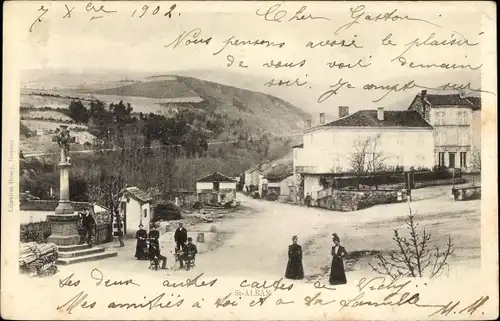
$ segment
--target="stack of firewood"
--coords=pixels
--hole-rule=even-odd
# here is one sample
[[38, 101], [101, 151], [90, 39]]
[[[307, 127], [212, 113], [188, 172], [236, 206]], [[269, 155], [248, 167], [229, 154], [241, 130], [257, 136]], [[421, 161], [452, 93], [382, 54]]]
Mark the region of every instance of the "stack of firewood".
[[57, 245], [50, 243], [38, 244], [34, 242], [28, 243], [21, 243], [20, 249], [19, 264], [20, 271], [31, 275], [32, 276], [46, 276], [55, 274], [57, 271], [57, 267], [55, 263], [58, 257]]

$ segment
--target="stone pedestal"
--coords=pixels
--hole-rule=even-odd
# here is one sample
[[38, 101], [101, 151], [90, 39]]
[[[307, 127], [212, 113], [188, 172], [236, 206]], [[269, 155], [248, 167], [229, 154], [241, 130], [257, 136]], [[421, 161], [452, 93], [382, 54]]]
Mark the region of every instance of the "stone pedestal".
[[62, 214], [48, 215], [47, 218], [51, 223], [51, 235], [47, 241], [55, 244], [59, 246], [64, 246], [75, 245], [79, 244], [80, 240], [80, 236], [78, 232], [78, 222], [79, 218], [78, 214], [70, 213], [72, 214]]
[[58, 164], [60, 171], [60, 197], [58, 205], [55, 211], [55, 215], [48, 215], [47, 218], [51, 223], [51, 235], [48, 239], [48, 242], [54, 243], [59, 246], [77, 245], [80, 241], [80, 236], [78, 232], [78, 225], [79, 215], [74, 213], [74, 210], [69, 200], [69, 169], [71, 165], [66, 159], [63, 149], [61, 152], [61, 160]]

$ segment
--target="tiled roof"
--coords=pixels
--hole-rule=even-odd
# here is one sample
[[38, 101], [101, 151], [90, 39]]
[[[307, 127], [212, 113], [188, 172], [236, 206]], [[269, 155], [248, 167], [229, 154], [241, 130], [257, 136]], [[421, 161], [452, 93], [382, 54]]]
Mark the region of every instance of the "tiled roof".
[[303, 143], [298, 145], [292, 146], [292, 148], [303, 148], [304, 144]]
[[274, 182], [278, 182], [292, 175], [293, 174], [293, 170], [292, 165], [280, 165], [275, 168], [269, 173], [265, 176], [268, 181]]
[[433, 106], [455, 105], [462, 106], [471, 106], [471, 102], [457, 94], [442, 94], [444, 95], [436, 94], [428, 94], [425, 96], [428, 102]]
[[[481, 97], [471, 96], [466, 96], [464, 97], [459, 94], [427, 94], [426, 97], [427, 102], [431, 104], [431, 106], [435, 107], [440, 106], [456, 106], [471, 107], [476, 110], [481, 109]], [[421, 93], [416, 96], [421, 97]]]
[[377, 115], [378, 110], [361, 110], [350, 115], [329, 123], [324, 126], [343, 127], [343, 126], [350, 127], [421, 127], [432, 128], [432, 126], [423, 119], [417, 111], [384, 111], [384, 120], [378, 120]]
[[235, 182], [233, 179], [227, 176], [217, 172], [215, 172], [213, 173], [208, 175], [201, 178], [196, 181], [198, 182]]
[[128, 187], [124, 189], [124, 193], [125, 193], [134, 198], [140, 201], [140, 202], [147, 203], [152, 201], [152, 197], [147, 193], [143, 191], [136, 187]]
[[480, 110], [481, 108], [481, 97], [470, 96], [466, 98], [466, 99], [472, 103], [474, 111], [475, 110]]
[[248, 173], [250, 173], [254, 171], [259, 169], [261, 165], [259, 164], [257, 165], [255, 165], [251, 167], [247, 170], [245, 171]]

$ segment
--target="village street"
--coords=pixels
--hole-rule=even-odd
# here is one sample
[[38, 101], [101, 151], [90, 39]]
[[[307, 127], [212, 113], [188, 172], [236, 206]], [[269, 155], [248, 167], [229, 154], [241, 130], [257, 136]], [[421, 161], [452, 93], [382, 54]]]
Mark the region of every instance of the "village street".
[[[135, 240], [126, 240], [126, 248], [116, 248], [116, 242], [109, 245], [112, 250], [118, 250], [118, 257], [69, 266], [61, 266], [61, 275], [80, 270], [85, 274], [97, 267], [103, 271], [118, 271], [122, 274], [131, 276], [139, 274], [143, 277], [147, 275], [160, 279], [166, 276], [191, 277], [203, 272], [207, 277], [239, 276], [266, 279], [276, 279], [283, 276], [287, 260], [287, 250], [293, 235], [297, 235], [304, 251], [305, 280], [299, 282], [311, 282], [317, 280], [327, 282], [330, 260], [331, 234], [336, 231], [348, 252], [373, 250], [384, 251], [396, 248], [392, 238], [395, 227], [405, 234], [404, 220], [408, 212], [408, 203], [403, 203], [377, 206], [356, 212], [345, 213], [253, 199], [239, 193], [238, 197], [243, 208], [230, 216], [214, 222], [186, 226], [190, 235], [196, 241], [197, 232], [205, 232], [206, 243], [198, 243], [199, 253], [196, 260], [196, 267], [189, 271], [180, 270], [152, 271], [148, 269], [149, 262], [134, 260]], [[433, 245], [445, 246], [448, 234], [452, 236], [455, 252], [450, 261], [450, 274], [460, 274], [480, 267], [480, 201], [454, 202], [449, 186], [415, 189], [411, 208], [416, 212], [420, 228], [425, 227], [432, 235]], [[372, 257], [366, 255], [347, 268], [348, 279], [357, 279], [369, 275], [375, 275], [367, 262], [377, 263]], [[162, 253], [169, 259], [168, 266], [173, 263], [173, 231], [176, 226], [174, 221], [172, 231], [164, 233], [161, 238]], [[164, 225], [159, 229], [165, 231]]]

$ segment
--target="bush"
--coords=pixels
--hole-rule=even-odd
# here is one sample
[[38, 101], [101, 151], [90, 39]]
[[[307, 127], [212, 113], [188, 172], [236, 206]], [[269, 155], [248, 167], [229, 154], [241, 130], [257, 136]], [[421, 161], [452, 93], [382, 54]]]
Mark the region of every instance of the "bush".
[[37, 222], [25, 224], [21, 224], [20, 229], [20, 241], [24, 243], [31, 242], [44, 243], [51, 234], [51, 225], [50, 221], [41, 221]]
[[266, 196], [266, 198], [267, 200], [272, 201], [276, 201], [280, 198], [279, 197], [277, 194], [273, 193], [272, 193]]
[[202, 208], [202, 203], [198, 201], [193, 204], [193, 209], [196, 209], [197, 210]]
[[408, 217], [405, 221], [408, 232], [406, 237], [401, 235], [396, 228], [393, 231], [393, 240], [398, 250], [391, 251], [385, 255], [381, 253], [376, 256], [378, 261], [376, 265], [369, 263], [370, 267], [376, 272], [382, 275], [391, 277], [393, 279], [401, 277], [427, 277], [432, 278], [440, 276], [444, 269], [448, 264], [448, 260], [454, 252], [454, 246], [450, 235], [448, 240], [442, 251], [437, 244], [434, 251], [430, 249], [432, 242], [432, 236], [427, 231], [425, 227], [419, 231], [419, 224], [415, 221], [415, 216], [409, 205], [409, 213]]

